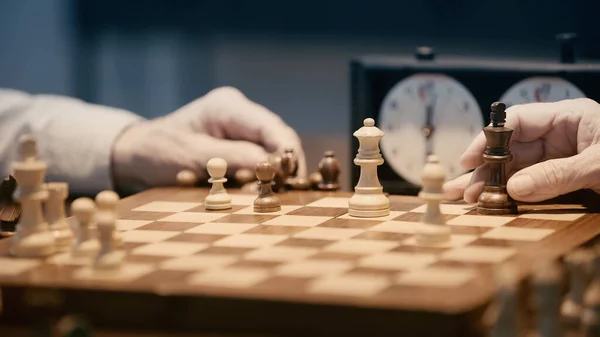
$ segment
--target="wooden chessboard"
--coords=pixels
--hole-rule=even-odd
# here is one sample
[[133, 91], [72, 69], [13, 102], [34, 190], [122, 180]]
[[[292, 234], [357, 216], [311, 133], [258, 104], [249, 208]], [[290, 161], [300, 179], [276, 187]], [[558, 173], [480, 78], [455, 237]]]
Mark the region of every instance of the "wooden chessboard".
[[159, 188], [121, 200], [118, 209], [118, 226], [128, 255], [122, 268], [115, 272], [93, 271], [88, 260], [73, 258], [67, 253], [60, 253], [45, 259], [28, 259], [9, 257], [10, 239], [0, 240], [0, 283], [3, 292], [5, 320], [20, 320], [25, 314], [24, 300], [32, 290], [50, 289], [59, 294], [65, 310], [83, 314], [98, 325], [183, 331], [192, 329], [226, 332], [325, 335], [369, 335], [406, 334], [413, 336], [475, 336], [481, 334], [481, 317], [495, 290], [492, 270], [502, 262], [515, 261], [526, 278], [529, 264], [539, 257], [557, 257], [590, 240], [600, 233], [600, 216], [581, 204], [551, 204], [521, 205], [518, 216], [478, 216], [472, 204], [446, 203], [441, 208], [453, 233], [451, 244], [445, 247], [421, 247], [416, 244], [414, 233], [425, 207], [420, 198], [390, 195], [391, 213], [388, 217], [364, 219], [347, 216], [347, 203], [351, 193], [302, 191], [281, 193], [282, 211], [260, 215], [253, 212], [252, 203], [256, 196], [232, 190], [234, 208], [222, 211], [206, 211], [201, 204], [208, 190], [192, 188]]

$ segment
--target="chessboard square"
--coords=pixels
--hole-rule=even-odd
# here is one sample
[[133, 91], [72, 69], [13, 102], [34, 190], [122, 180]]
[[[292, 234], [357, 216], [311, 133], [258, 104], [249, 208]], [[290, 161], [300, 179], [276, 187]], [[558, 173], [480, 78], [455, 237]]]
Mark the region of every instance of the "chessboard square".
[[201, 205], [201, 203], [188, 202], [168, 201], [153, 201], [148, 203], [132, 209], [132, 211], [160, 212], [183, 212], [190, 209]]
[[0, 257], [0, 275], [14, 276], [33, 269], [39, 266], [41, 263], [40, 261], [35, 259], [21, 258], [14, 258]]
[[172, 222], [179, 222], [200, 223], [204, 223], [213, 221], [228, 215], [227, 213], [216, 213], [194, 212], [179, 212], [181, 213], [176, 213], [166, 217], [159, 219], [159, 221]]
[[519, 214], [519, 218], [526, 219], [542, 220], [559, 221], [567, 221], [571, 222], [576, 220], [585, 215], [585, 213], [565, 213], [549, 212], [545, 213], [541, 211], [530, 211], [532, 212], [527, 212], [520, 215]]
[[229, 236], [214, 242], [213, 245], [219, 247], [233, 247], [256, 248], [260, 248], [274, 245], [288, 238], [288, 235], [280, 235], [258, 234], [238, 234], [236, 235]]
[[136, 229], [149, 224], [153, 222], [154, 221], [140, 220], [136, 220], [118, 219], [116, 223], [116, 226], [117, 230], [122, 231], [126, 231]]
[[281, 205], [281, 210], [276, 212], [267, 212], [269, 213], [256, 212], [254, 211], [254, 207], [252, 206], [247, 207], [233, 213], [234, 214], [241, 214], [262, 215], [284, 215], [300, 208], [304, 206], [300, 205]]
[[180, 232], [172, 231], [167, 231], [145, 230], [130, 230], [122, 233], [122, 240], [125, 242], [130, 242], [149, 243], [163, 241], [180, 234]]
[[312, 293], [318, 293], [330, 295], [354, 296], [361, 297], [373, 296], [375, 295], [387, 287], [390, 283], [389, 278], [381, 275], [349, 275], [336, 275], [315, 280], [308, 287], [308, 291]]
[[452, 288], [459, 287], [472, 280], [476, 275], [471, 269], [456, 267], [428, 267], [428, 268], [412, 270], [408, 272], [399, 274], [396, 279], [396, 283], [400, 285], [423, 287]]
[[421, 268], [436, 262], [436, 254], [422, 253], [394, 252], [384, 252], [386, 253], [375, 254], [362, 258], [357, 262], [358, 266], [377, 269], [392, 270], [409, 270], [417, 268]]
[[232, 205], [241, 205], [248, 206], [253, 205], [253, 204], [257, 197], [257, 195], [249, 194], [230, 194], [232, 201]]
[[390, 214], [386, 216], [374, 217], [360, 217], [352, 216], [347, 213], [337, 218], [342, 219], [363, 220], [370, 221], [377, 220], [382, 221], [386, 221], [391, 220], [407, 212], [399, 211], [390, 211]]
[[420, 228], [421, 224], [418, 222], [401, 221], [391, 220], [392, 221], [387, 221], [380, 224], [374, 226], [369, 229], [371, 231], [392, 233], [413, 234]]
[[[471, 204], [458, 203], [456, 204], [441, 204], [440, 209], [442, 214], [449, 214], [460, 215], [465, 214], [473, 210], [475, 206]], [[409, 211], [411, 212], [420, 213], [424, 213], [427, 209], [427, 205], [425, 204]]]
[[198, 271], [224, 267], [232, 264], [239, 260], [239, 257], [235, 255], [223, 254], [202, 254], [198, 255], [192, 255], [175, 258], [164, 261], [159, 264], [159, 269], [185, 271]]
[[310, 247], [277, 246], [273, 246], [251, 251], [243, 257], [248, 260], [266, 261], [283, 262], [288, 262], [308, 258], [308, 257], [317, 253], [318, 249]]
[[361, 229], [347, 228], [317, 227], [313, 227], [301, 232], [291, 235], [295, 238], [313, 239], [330, 240], [341, 240], [351, 238], [365, 231]]
[[193, 274], [187, 280], [188, 284], [195, 285], [199, 285], [216, 287], [237, 288], [246, 288], [251, 287], [265, 280], [270, 276], [268, 271], [262, 268], [240, 267], [233, 267], [225, 269], [215, 269]]
[[441, 258], [443, 260], [473, 263], [500, 263], [506, 260], [515, 254], [516, 250], [511, 247], [498, 247], [476, 246], [465, 246], [442, 253]]
[[308, 277], [329, 276], [343, 273], [354, 267], [352, 261], [344, 260], [327, 260], [304, 260], [292, 262], [279, 266], [275, 271], [275, 273], [282, 276], [299, 277]]
[[358, 254], [362, 254], [381, 253], [390, 250], [400, 245], [398, 243], [391, 241], [383, 241], [360, 239], [349, 239], [347, 240], [339, 241], [335, 242], [330, 245], [326, 246], [323, 250], [328, 252], [345, 253]]
[[325, 197], [308, 204], [305, 206], [312, 207], [323, 207], [344, 208], [348, 208], [349, 204], [348, 203], [349, 198], [345, 197]]
[[543, 239], [555, 231], [551, 229], [533, 228], [505, 227], [499, 227], [491, 230], [482, 235], [482, 238], [496, 239], [505, 240], [528, 241], [538, 241]]
[[[444, 248], [444, 247], [449, 248], [455, 248], [464, 246], [476, 240], [478, 237], [477, 235], [459, 234], [451, 234], [450, 242], [443, 244], [439, 245], [439, 247]], [[416, 235], [402, 242], [403, 245], [414, 246], [422, 246], [417, 242]]]
[[69, 252], [64, 252], [62, 253], [55, 254], [47, 258], [46, 263], [50, 264], [59, 265], [82, 266], [89, 265], [91, 260], [89, 257], [81, 256], [74, 256]]
[[466, 215], [461, 215], [457, 217], [448, 221], [447, 224], [450, 225], [466, 226], [489, 227], [500, 227], [505, 225], [515, 219], [515, 217], [495, 216]]
[[146, 264], [124, 263], [120, 268], [113, 270], [108, 269], [108, 270], [97, 269], [90, 266], [83, 267], [75, 271], [73, 275], [73, 279], [86, 280], [104, 281], [111, 282], [130, 282], [140, 278], [152, 272], [154, 268], [152, 264]]
[[290, 215], [282, 215], [264, 222], [262, 223], [265, 225], [290, 226], [309, 227], [313, 227], [318, 225], [332, 218], [333, 217], [321, 216], [312, 216]]
[[173, 241], [169, 241], [167, 242], [158, 242], [145, 245], [136, 248], [131, 251], [131, 254], [138, 255], [167, 256], [185, 256], [194, 254], [208, 247], [208, 244], [204, 243], [177, 242]]
[[258, 224], [238, 223], [229, 223], [214, 222], [210, 223], [206, 223], [192, 228], [185, 231], [186, 233], [209, 234], [217, 234], [226, 235], [237, 234], [241, 233], [258, 226]]

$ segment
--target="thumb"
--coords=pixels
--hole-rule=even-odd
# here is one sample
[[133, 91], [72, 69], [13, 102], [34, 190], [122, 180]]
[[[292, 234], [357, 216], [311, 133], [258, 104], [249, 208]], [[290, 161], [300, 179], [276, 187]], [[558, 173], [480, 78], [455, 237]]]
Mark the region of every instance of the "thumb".
[[582, 189], [590, 188], [597, 189], [600, 185], [600, 167], [598, 163], [600, 158], [600, 148], [596, 146], [573, 156], [565, 158], [548, 160], [528, 167], [514, 174], [507, 182], [507, 189], [510, 196], [517, 200], [527, 202], [535, 202], [542, 201], [575, 191]]

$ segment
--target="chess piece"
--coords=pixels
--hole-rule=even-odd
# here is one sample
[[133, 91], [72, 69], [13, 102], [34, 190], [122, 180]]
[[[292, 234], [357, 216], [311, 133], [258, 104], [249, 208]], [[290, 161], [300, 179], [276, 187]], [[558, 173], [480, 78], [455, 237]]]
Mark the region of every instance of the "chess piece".
[[333, 151], [326, 151], [318, 166], [322, 179], [320, 183], [319, 181], [318, 188], [319, 190], [334, 191], [339, 189], [339, 184], [338, 179], [340, 172], [339, 162], [335, 156]]
[[235, 181], [239, 186], [243, 186], [249, 183], [256, 181], [256, 177], [253, 171], [245, 168], [241, 168], [235, 172], [234, 177]]
[[490, 174], [483, 191], [479, 197], [477, 210], [479, 214], [489, 215], [512, 214], [517, 214], [517, 206], [513, 199], [508, 195], [506, 188], [506, 179], [505, 164], [513, 159], [513, 156], [509, 149], [509, 145], [513, 130], [504, 126], [506, 117], [505, 109], [506, 105], [500, 102], [494, 102], [491, 107], [491, 125], [483, 129], [487, 141], [487, 145], [483, 155], [483, 159], [488, 165], [490, 170]]
[[427, 206], [426, 210], [421, 219], [421, 225], [417, 231], [416, 236], [417, 243], [421, 245], [445, 245], [449, 243], [451, 239], [450, 230], [440, 209], [440, 204], [443, 200], [443, 192], [442, 187], [446, 179], [446, 175], [443, 167], [440, 163], [438, 157], [434, 155], [430, 155], [427, 159], [427, 163], [424, 168], [422, 174], [422, 182], [423, 187], [418, 196], [425, 201]]
[[[117, 220], [117, 206], [120, 199], [119, 195], [115, 192], [110, 190], [106, 190], [97, 194], [95, 199], [97, 210], [96, 217], [100, 214], [106, 214], [113, 217]], [[120, 231], [116, 230], [113, 233], [113, 244], [118, 247], [122, 245], [122, 236]]]
[[232, 208], [232, 198], [227, 192], [223, 184], [228, 181], [225, 177], [227, 169], [227, 164], [225, 160], [221, 158], [213, 158], [208, 161], [207, 168], [208, 172], [211, 178], [207, 181], [213, 185], [208, 195], [205, 199], [205, 209], [210, 210], [220, 210]]
[[184, 187], [191, 187], [195, 186], [198, 180], [196, 173], [190, 170], [183, 170], [177, 173], [176, 180], [178, 185]]
[[75, 227], [76, 229], [76, 238], [73, 244], [71, 253], [75, 257], [92, 257], [99, 251], [99, 245], [98, 241], [93, 234], [92, 228], [96, 228], [95, 223], [93, 224], [96, 207], [93, 200], [87, 197], [83, 197], [75, 200], [71, 205], [71, 214], [75, 217], [76, 221]]
[[14, 232], [21, 212], [21, 206], [14, 200], [13, 195], [17, 187], [16, 181], [13, 176], [9, 176], [4, 179], [0, 185], [0, 232]]
[[114, 243], [114, 233], [116, 230], [116, 218], [108, 212], [102, 212], [97, 214], [96, 219], [96, 224], [100, 249], [99, 249], [94, 262], [94, 267], [97, 269], [116, 269], [120, 267], [125, 255], [123, 251], [118, 249], [118, 248]]
[[359, 146], [358, 153], [353, 162], [360, 167], [360, 175], [358, 183], [355, 187], [355, 193], [349, 200], [349, 206], [348, 215], [356, 217], [380, 217], [390, 215], [390, 203], [388, 198], [383, 192], [383, 188], [379, 181], [377, 172], [378, 166], [382, 165], [384, 161], [379, 148], [379, 141], [384, 135], [383, 131], [375, 126], [375, 121], [371, 118], [364, 119], [364, 126], [352, 134], [359, 140]]
[[581, 328], [582, 336], [588, 337], [595, 336], [600, 336], [600, 250], [596, 247], [594, 250], [594, 257], [592, 263], [592, 279], [584, 294], [584, 310], [581, 319]]
[[45, 207], [46, 218], [50, 229], [54, 236], [57, 251], [63, 252], [69, 249], [73, 241], [74, 236], [66, 217], [65, 210], [65, 202], [68, 196], [68, 184], [63, 182], [53, 182], [45, 184], [49, 194]]
[[254, 212], [260, 213], [277, 212], [281, 210], [281, 203], [279, 198], [272, 189], [273, 184], [273, 180], [275, 176], [275, 170], [269, 162], [263, 161], [256, 166], [256, 175], [259, 181], [258, 184], [260, 189], [258, 198], [254, 202]]
[[490, 337], [510, 337], [519, 336], [520, 326], [518, 306], [519, 295], [518, 286], [518, 271], [515, 265], [508, 263], [503, 263], [495, 270], [495, 280], [497, 287], [496, 297], [491, 308], [493, 309], [493, 316]]
[[295, 177], [290, 183], [289, 181], [290, 187], [291, 189], [296, 190], [306, 190], [310, 189], [311, 186], [308, 179], [304, 177]]
[[285, 149], [281, 157], [281, 165], [286, 181], [290, 178], [296, 177], [298, 169], [298, 159], [295, 154], [293, 149]]
[[539, 337], [559, 337], [563, 336], [563, 331], [560, 320], [560, 311], [562, 295], [561, 289], [562, 285], [562, 271], [558, 263], [553, 261], [542, 261], [535, 264], [533, 276], [533, 287], [534, 295], [537, 311], [537, 331]]
[[22, 208], [21, 215], [16, 226], [16, 232], [12, 239], [12, 244], [10, 250], [11, 255], [25, 257], [41, 257], [53, 254], [56, 250], [55, 248], [54, 237], [43, 215], [42, 204], [48, 197], [48, 192], [44, 187], [44, 182], [47, 166], [45, 163], [37, 159], [37, 144], [35, 139], [28, 134], [20, 138], [20, 161], [13, 163], [12, 168], [17, 184], [17, 188], [14, 194], [14, 199], [19, 202]]
[[282, 155], [276, 153], [272, 153], [269, 157], [268, 161], [271, 165], [275, 173], [273, 179], [272, 190], [276, 193], [286, 192], [285, 173], [282, 168]]
[[320, 172], [314, 172], [310, 174], [308, 178], [309, 183], [312, 189], [317, 189], [319, 184], [320, 184], [323, 179], [323, 178]]
[[589, 249], [580, 248], [566, 255], [564, 260], [569, 276], [569, 290], [563, 303], [561, 309], [561, 314], [563, 319], [568, 326], [575, 327], [579, 325], [584, 306], [583, 297], [586, 289], [591, 281], [592, 271], [591, 267], [594, 257], [593, 252]]

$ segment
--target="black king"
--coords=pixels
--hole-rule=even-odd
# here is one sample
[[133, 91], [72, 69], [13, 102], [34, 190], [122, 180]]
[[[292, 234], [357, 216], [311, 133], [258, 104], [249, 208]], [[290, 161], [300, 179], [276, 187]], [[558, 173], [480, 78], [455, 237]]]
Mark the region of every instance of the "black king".
[[490, 171], [490, 175], [482, 193], [479, 197], [477, 210], [479, 214], [493, 215], [508, 214], [513, 214], [517, 213], [517, 206], [514, 200], [508, 195], [506, 187], [507, 178], [506, 177], [505, 164], [513, 159], [513, 156], [509, 149], [509, 143], [512, 136], [513, 130], [504, 126], [506, 118], [505, 104], [498, 102], [494, 102], [491, 106], [491, 124], [483, 129], [487, 141], [487, 145], [483, 155], [483, 160], [488, 164]]

